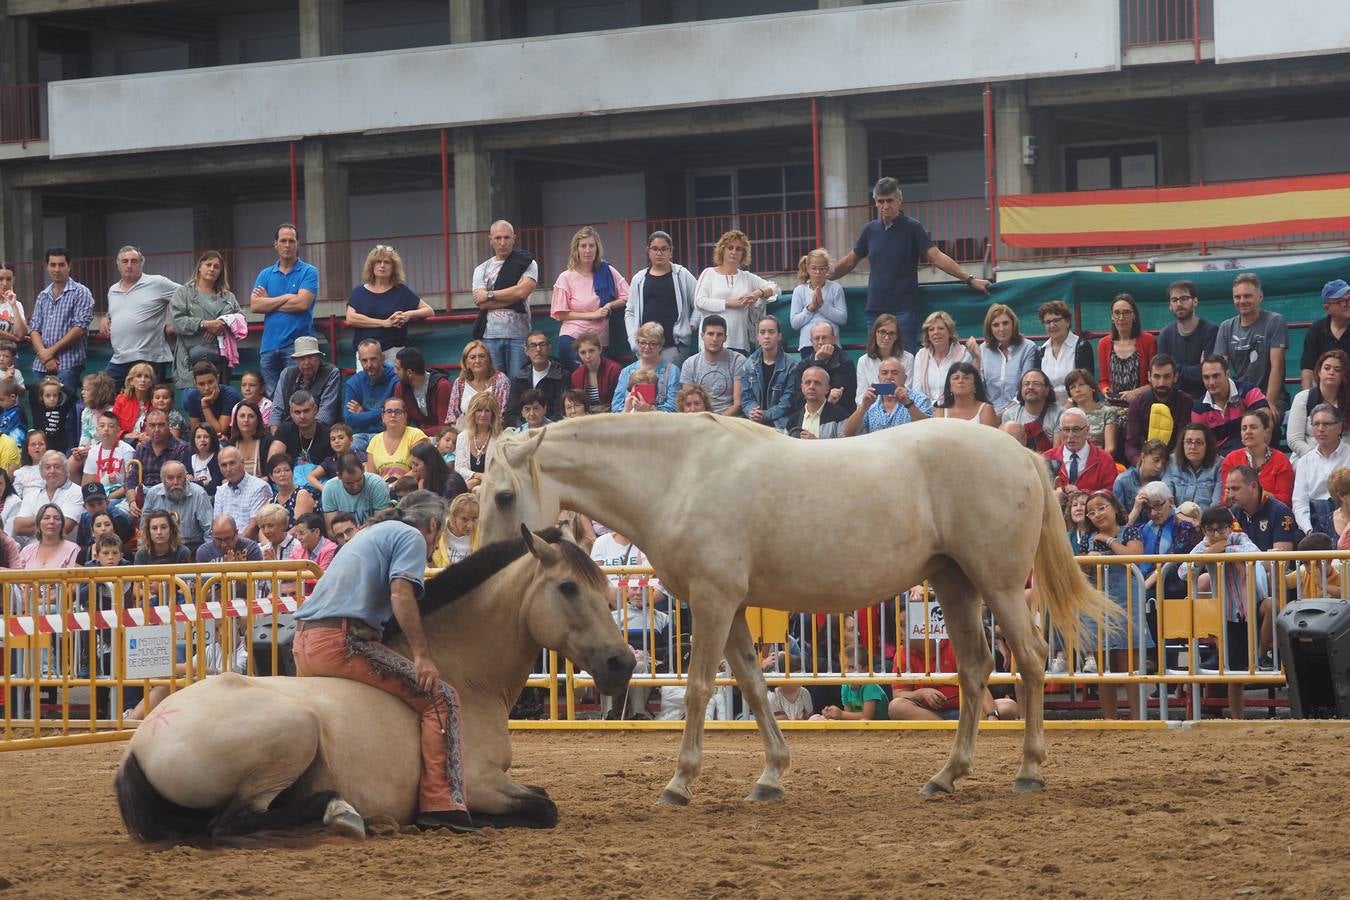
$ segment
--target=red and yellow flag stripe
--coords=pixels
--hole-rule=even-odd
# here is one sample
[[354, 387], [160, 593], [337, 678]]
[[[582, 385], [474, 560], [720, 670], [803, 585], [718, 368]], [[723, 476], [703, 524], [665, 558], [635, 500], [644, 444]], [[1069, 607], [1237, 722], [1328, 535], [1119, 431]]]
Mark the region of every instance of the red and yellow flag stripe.
[[1247, 239], [1350, 230], [1350, 173], [1273, 179], [1188, 187], [1149, 188], [1006, 196], [999, 199], [1002, 242], [1012, 247], [1047, 248], [1070, 246], [1123, 246]]

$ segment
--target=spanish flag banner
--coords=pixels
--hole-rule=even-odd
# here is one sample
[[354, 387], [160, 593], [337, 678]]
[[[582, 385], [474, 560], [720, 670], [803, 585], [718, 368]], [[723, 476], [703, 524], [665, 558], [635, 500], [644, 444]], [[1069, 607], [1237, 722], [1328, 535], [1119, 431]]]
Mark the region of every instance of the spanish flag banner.
[[1201, 186], [1150, 188], [1004, 196], [999, 198], [1001, 237], [1005, 245], [1024, 248], [1111, 247], [1258, 239], [1350, 230], [1350, 173], [1343, 174], [1258, 180]]

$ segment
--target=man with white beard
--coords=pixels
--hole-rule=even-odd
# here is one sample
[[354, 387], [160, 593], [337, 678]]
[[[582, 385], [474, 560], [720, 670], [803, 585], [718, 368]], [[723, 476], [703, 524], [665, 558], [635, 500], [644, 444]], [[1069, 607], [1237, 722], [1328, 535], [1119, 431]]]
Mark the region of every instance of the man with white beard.
[[171, 511], [177, 519], [183, 544], [194, 554], [198, 548], [210, 535], [214, 503], [201, 485], [189, 480], [187, 470], [181, 462], [170, 461], [165, 463], [161, 471], [161, 483], [149, 489], [145, 497], [144, 514], [160, 509]]

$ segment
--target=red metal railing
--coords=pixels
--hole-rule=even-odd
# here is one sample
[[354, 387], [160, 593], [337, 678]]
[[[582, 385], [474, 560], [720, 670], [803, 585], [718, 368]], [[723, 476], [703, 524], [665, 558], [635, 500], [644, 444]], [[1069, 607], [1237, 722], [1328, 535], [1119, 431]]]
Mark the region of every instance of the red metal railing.
[[45, 139], [47, 135], [46, 84], [26, 84], [10, 85], [0, 84], [0, 143], [27, 143]]
[[1203, 40], [1212, 40], [1214, 35], [1213, 0], [1121, 0], [1121, 33], [1123, 46], [1127, 47], [1179, 43], [1198, 43]]

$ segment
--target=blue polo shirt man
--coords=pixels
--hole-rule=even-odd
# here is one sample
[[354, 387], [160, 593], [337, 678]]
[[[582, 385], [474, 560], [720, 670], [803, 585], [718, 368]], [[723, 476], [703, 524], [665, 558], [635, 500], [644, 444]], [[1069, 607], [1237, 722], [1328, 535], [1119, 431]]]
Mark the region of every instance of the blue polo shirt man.
[[869, 330], [882, 313], [892, 314], [898, 319], [902, 348], [912, 351], [917, 349], [918, 266], [921, 260], [934, 266], [983, 294], [989, 294], [989, 281], [965, 273], [960, 265], [936, 246], [922, 224], [901, 212], [902, 196], [897, 179], [883, 176], [874, 186], [873, 197], [879, 218], [865, 225], [852, 251], [837, 263], [830, 277], [836, 280], [851, 272], [862, 259], [870, 259], [866, 321]]
[[267, 396], [273, 396], [281, 373], [289, 363], [289, 354], [297, 337], [313, 335], [313, 308], [316, 301], [319, 282], [317, 269], [299, 258], [298, 230], [294, 224], [286, 223], [277, 227], [274, 244], [278, 257], [278, 262], [260, 271], [250, 297], [250, 310], [264, 315], [260, 352], [261, 365]]

